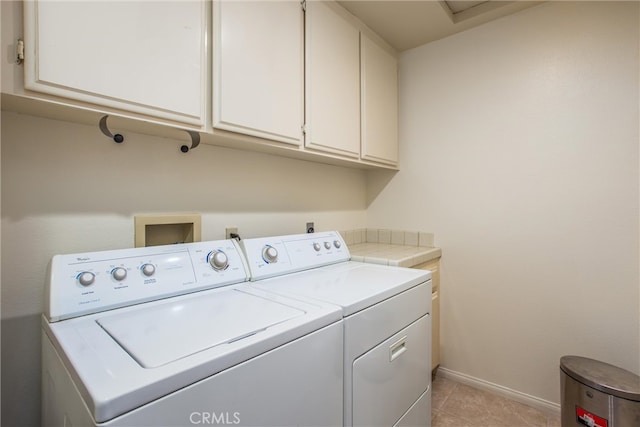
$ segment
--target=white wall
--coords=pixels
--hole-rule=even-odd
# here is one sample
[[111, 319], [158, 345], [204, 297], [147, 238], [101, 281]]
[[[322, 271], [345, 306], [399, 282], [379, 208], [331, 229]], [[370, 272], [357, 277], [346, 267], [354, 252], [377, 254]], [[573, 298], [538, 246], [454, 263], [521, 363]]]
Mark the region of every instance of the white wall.
[[436, 245], [442, 247], [442, 365], [447, 369], [549, 401], [559, 403], [559, 358], [567, 353], [596, 358], [640, 374], [639, 197], [639, 15], [637, 2], [550, 2], [402, 54], [400, 62], [400, 117], [401, 171], [393, 179], [382, 173], [371, 181], [367, 226], [427, 230], [435, 233]]
[[125, 142], [119, 146], [100, 133], [97, 124], [93, 127], [4, 112], [1, 119], [2, 144], [2, 425], [39, 425], [40, 375], [40, 317], [43, 307], [43, 289], [46, 266], [53, 254], [133, 247], [134, 215], [152, 213], [198, 212], [202, 214], [202, 240], [223, 239], [225, 226], [237, 226], [242, 237], [304, 232], [306, 221], [314, 221], [318, 230], [362, 228], [366, 222], [366, 173], [362, 171], [204, 145], [184, 154], [178, 149], [183, 142], [125, 133]]

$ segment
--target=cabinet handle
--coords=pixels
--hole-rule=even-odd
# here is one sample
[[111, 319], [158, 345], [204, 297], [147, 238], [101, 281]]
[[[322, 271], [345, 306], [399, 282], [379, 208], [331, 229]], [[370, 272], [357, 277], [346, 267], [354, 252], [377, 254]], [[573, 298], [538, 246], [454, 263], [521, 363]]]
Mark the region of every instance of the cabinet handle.
[[408, 336], [404, 336], [390, 346], [389, 351], [389, 361], [391, 362], [400, 356], [407, 351], [406, 340]]

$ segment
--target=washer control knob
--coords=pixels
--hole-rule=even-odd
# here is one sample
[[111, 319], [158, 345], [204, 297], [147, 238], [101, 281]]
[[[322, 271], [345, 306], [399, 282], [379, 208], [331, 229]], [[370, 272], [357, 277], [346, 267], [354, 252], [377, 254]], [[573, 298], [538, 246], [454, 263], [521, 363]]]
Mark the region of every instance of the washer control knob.
[[334, 240], [333, 244], [336, 249], [339, 249], [341, 246], [341, 242], [338, 240]]
[[156, 269], [154, 265], [149, 263], [144, 263], [140, 268], [141, 271], [144, 276], [149, 277], [153, 275], [154, 275]]
[[115, 267], [111, 272], [112, 277], [117, 281], [121, 281], [125, 279], [127, 275], [127, 271], [125, 268], [121, 267]]
[[324, 242], [324, 246], [327, 250], [331, 249], [331, 243], [329, 242]]
[[263, 249], [262, 254], [263, 260], [268, 263], [273, 263], [277, 262], [278, 257], [278, 253], [277, 249], [269, 245], [266, 245]]
[[95, 280], [95, 275], [94, 273], [85, 271], [77, 275], [77, 279], [79, 283], [83, 286], [89, 286], [93, 284]]
[[229, 266], [228, 262], [228, 258], [226, 254], [219, 250], [217, 251], [213, 251], [208, 254], [208, 261], [212, 268], [217, 271], [224, 270]]
[[317, 243], [313, 243], [313, 247], [316, 252], [319, 252], [321, 248], [321, 245], [320, 244], [316, 242]]

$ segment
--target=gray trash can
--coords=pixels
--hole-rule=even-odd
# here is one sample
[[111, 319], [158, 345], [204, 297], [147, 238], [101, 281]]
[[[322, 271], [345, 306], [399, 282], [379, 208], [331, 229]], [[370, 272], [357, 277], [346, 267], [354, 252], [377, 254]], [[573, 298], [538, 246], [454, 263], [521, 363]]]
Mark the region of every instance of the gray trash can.
[[562, 427], [578, 426], [601, 427], [640, 427], [640, 376], [612, 365], [588, 358], [576, 356], [562, 356], [560, 363], [561, 385], [561, 413]]

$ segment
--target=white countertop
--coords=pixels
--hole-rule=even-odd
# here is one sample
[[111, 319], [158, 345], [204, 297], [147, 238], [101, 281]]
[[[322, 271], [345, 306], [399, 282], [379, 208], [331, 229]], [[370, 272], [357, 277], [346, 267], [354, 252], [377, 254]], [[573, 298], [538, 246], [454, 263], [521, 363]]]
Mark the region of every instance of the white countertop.
[[394, 266], [408, 267], [412, 267], [440, 257], [442, 253], [441, 248], [380, 243], [360, 243], [349, 245], [349, 249], [352, 261], [371, 263]]

